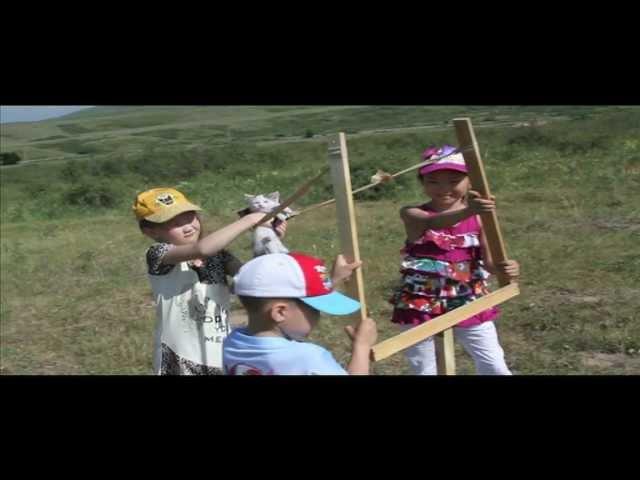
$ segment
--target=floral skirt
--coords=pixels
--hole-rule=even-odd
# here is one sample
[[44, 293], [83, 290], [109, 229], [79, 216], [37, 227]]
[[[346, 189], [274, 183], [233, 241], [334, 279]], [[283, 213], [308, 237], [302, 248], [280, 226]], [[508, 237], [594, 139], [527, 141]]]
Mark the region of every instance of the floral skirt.
[[[395, 306], [392, 319], [392, 323], [417, 325], [471, 302], [489, 293], [486, 280], [489, 275], [483, 267], [482, 261], [476, 260], [457, 262], [450, 262], [425, 258], [406, 257], [402, 263], [401, 272], [403, 276], [401, 284], [394, 292], [389, 301]], [[498, 307], [493, 307], [469, 318], [456, 325], [460, 327], [468, 327], [495, 319], [499, 313]]]

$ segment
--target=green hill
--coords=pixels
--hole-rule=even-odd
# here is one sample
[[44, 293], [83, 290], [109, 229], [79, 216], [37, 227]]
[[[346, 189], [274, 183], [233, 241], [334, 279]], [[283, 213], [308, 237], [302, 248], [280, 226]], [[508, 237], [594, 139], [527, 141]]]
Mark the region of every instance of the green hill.
[[1, 152], [18, 151], [29, 161], [41, 161], [67, 159], [89, 155], [105, 157], [113, 153], [122, 154], [138, 151], [148, 145], [162, 143], [184, 148], [203, 146], [217, 146], [233, 143], [247, 143], [309, 139], [342, 130], [351, 133], [382, 134], [380, 130], [404, 128], [442, 128], [445, 122], [456, 116], [471, 116], [476, 126], [555, 121], [573, 119], [626, 109], [626, 107], [571, 107], [459, 106], [455, 107], [435, 106], [239, 106], [172, 106], [97, 107], [81, 111], [62, 117], [38, 122], [10, 124], [1, 126]]

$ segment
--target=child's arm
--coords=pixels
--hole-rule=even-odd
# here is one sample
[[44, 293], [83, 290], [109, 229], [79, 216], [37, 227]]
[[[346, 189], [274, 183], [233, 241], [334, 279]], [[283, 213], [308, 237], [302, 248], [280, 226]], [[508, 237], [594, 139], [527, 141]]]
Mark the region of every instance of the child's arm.
[[175, 246], [168, 251], [164, 256], [162, 260], [162, 264], [176, 264], [185, 261], [211, 256], [223, 249], [238, 236], [256, 225], [266, 214], [257, 212], [249, 214], [230, 224], [210, 234], [193, 244]]
[[360, 374], [368, 375], [370, 368], [370, 361], [371, 349], [377, 339], [377, 327], [375, 322], [370, 317], [360, 321], [356, 329], [351, 326], [345, 327], [345, 330], [352, 340], [352, 356], [346, 371], [351, 375]]
[[369, 369], [371, 362], [371, 349], [378, 338], [378, 330], [375, 322], [371, 318], [366, 318], [360, 321], [355, 329], [350, 325], [346, 326], [345, 330], [353, 342], [351, 357], [347, 371], [351, 375], [369, 375]]
[[493, 196], [489, 199], [481, 198], [478, 192], [474, 191], [469, 191], [468, 198], [468, 205], [464, 208], [454, 211], [435, 214], [430, 214], [419, 208], [414, 206], [403, 207], [400, 211], [400, 216], [404, 224], [408, 242], [412, 242], [418, 239], [422, 235], [425, 230], [431, 229], [435, 230], [449, 227], [473, 215], [495, 210], [495, 199]]
[[[348, 374], [369, 374], [370, 364], [370, 357], [371, 347], [375, 344], [377, 337], [377, 329], [376, 324], [370, 317], [360, 321], [357, 327], [347, 326], [345, 330], [352, 340], [352, 355], [351, 360], [347, 368]], [[335, 285], [349, 278], [355, 269], [359, 268], [362, 264], [362, 261], [348, 263], [343, 255], [339, 254], [335, 260], [332, 271], [332, 282]]]
[[[480, 236], [480, 240], [482, 256], [485, 269], [492, 274], [502, 273], [511, 280], [516, 279], [520, 274], [518, 261], [512, 260], [507, 260], [497, 265], [494, 262], [490, 252], [487, 246], [487, 240], [483, 229], [481, 229]], [[482, 227], [482, 225], [480, 218], [479, 222]]]

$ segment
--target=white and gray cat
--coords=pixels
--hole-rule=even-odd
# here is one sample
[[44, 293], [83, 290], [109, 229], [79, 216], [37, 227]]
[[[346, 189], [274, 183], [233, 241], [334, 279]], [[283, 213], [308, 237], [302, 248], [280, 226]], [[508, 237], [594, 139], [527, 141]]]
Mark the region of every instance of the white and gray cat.
[[[256, 257], [266, 254], [279, 253], [288, 253], [289, 251], [278, 236], [274, 229], [279, 223], [290, 218], [298, 213], [287, 207], [275, 217], [273, 223], [264, 224], [255, 228], [253, 235], [253, 255]], [[249, 212], [258, 212], [269, 213], [280, 206], [279, 197], [279, 192], [273, 192], [266, 195], [251, 195], [245, 194], [245, 198], [247, 202]]]

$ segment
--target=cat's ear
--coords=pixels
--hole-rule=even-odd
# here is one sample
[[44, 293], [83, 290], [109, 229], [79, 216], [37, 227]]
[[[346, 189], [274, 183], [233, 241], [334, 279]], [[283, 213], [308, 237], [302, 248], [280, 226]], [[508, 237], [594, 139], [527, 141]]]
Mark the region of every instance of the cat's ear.
[[279, 202], [279, 191], [275, 191], [277, 192], [273, 192], [267, 195], [266, 197], [275, 202]]
[[255, 196], [254, 195], [244, 194], [245, 199], [250, 200], [248, 199], [253, 199]]

